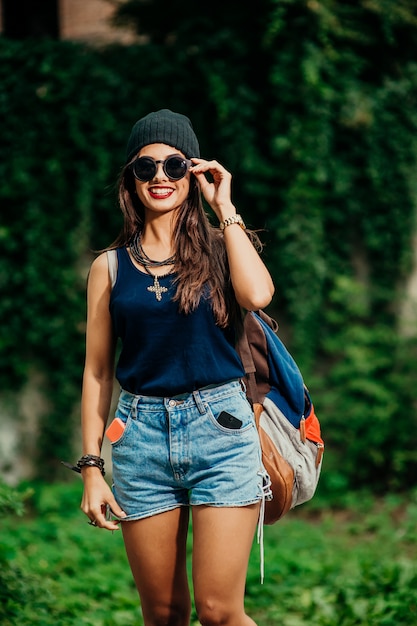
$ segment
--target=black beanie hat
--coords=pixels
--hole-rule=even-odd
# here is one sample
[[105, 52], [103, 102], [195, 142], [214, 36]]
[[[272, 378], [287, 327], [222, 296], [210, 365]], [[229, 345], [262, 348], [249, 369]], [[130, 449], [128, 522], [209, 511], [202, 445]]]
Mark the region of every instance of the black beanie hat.
[[188, 158], [200, 156], [199, 144], [191, 123], [188, 117], [171, 111], [167, 109], [163, 109], [158, 111], [153, 112], [138, 120], [133, 127], [127, 145], [127, 149], [126, 162], [128, 163], [140, 150], [144, 146], [155, 143], [163, 143], [172, 146], [180, 151]]

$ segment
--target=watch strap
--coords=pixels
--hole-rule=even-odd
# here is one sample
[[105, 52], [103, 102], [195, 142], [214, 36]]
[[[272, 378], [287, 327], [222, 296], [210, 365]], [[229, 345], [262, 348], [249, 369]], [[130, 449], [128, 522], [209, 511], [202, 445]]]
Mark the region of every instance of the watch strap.
[[234, 224], [239, 224], [242, 229], [245, 230], [246, 228], [245, 224], [242, 218], [238, 213], [234, 215], [224, 219], [220, 224], [220, 228], [222, 231], [228, 226]]

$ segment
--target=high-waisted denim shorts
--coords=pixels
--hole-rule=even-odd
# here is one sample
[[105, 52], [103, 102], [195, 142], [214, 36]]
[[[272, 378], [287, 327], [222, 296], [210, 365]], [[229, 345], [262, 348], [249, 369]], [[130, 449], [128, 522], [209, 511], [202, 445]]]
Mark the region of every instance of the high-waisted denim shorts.
[[[136, 520], [174, 509], [180, 506], [205, 505], [220, 507], [234, 507], [250, 505], [265, 500], [268, 478], [262, 463], [260, 444], [252, 410], [239, 381], [234, 381], [215, 387], [201, 389], [192, 393], [167, 398], [136, 395], [121, 390], [116, 416], [124, 422], [125, 428], [120, 438], [112, 443], [113, 479], [113, 489], [116, 500], [127, 515], [126, 520]], [[218, 422], [219, 414], [225, 412], [239, 419], [242, 423], [240, 428], [231, 428]]]

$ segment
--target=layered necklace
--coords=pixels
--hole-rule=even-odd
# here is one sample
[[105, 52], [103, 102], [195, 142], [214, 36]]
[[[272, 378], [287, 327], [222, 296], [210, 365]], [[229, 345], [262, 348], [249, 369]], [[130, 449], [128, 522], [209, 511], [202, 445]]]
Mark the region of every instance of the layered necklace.
[[[157, 261], [150, 259], [143, 249], [141, 239], [141, 234], [137, 233], [134, 237], [130, 245], [130, 252], [137, 263], [144, 267], [145, 271], [153, 278], [153, 285], [148, 286], [147, 290], [154, 293], [157, 301], [162, 301], [162, 294], [169, 290], [165, 287], [161, 286], [157, 276], [151, 273], [150, 268], [156, 268], [175, 264], [175, 254], [166, 259], [161, 261]], [[163, 278], [169, 275], [172, 272], [167, 272], [166, 274], [159, 276], [159, 278]]]

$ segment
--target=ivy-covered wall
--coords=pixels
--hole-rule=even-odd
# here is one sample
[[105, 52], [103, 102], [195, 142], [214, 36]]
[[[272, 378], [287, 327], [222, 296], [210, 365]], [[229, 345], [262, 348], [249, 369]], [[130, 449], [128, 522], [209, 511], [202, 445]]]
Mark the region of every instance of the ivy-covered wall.
[[417, 369], [417, 349], [413, 338], [403, 338], [397, 330], [406, 281], [412, 269], [412, 237], [416, 230], [417, 78], [417, 22], [410, 2], [344, 3], [292, 0], [273, 2], [262, 0], [255, 13], [244, 3], [237, 14], [231, 2], [222, 3], [221, 20], [216, 2], [202, 15], [190, 2], [162, 9], [155, 3], [127, 3], [123, 19], [138, 20], [138, 29], [150, 36], [148, 45], [94, 49], [68, 43], [44, 41], [16, 42], [0, 39], [0, 111], [3, 122], [0, 149], [0, 379], [3, 400], [16, 396], [32, 371], [42, 372], [42, 391], [49, 400], [38, 431], [38, 474], [50, 478], [59, 475], [59, 460], [79, 453], [71, 448], [83, 365], [86, 274], [95, 249], [106, 246], [117, 234], [121, 221], [115, 200], [114, 187], [131, 124], [148, 112], [165, 106], [189, 115], [201, 140], [202, 155], [222, 161], [234, 174], [234, 198], [248, 225], [264, 229], [265, 258], [275, 278], [277, 293], [272, 310], [312, 392], [328, 446], [323, 483], [328, 489], [368, 485], [380, 490], [402, 486], [417, 467], [417, 408], [414, 392]]

